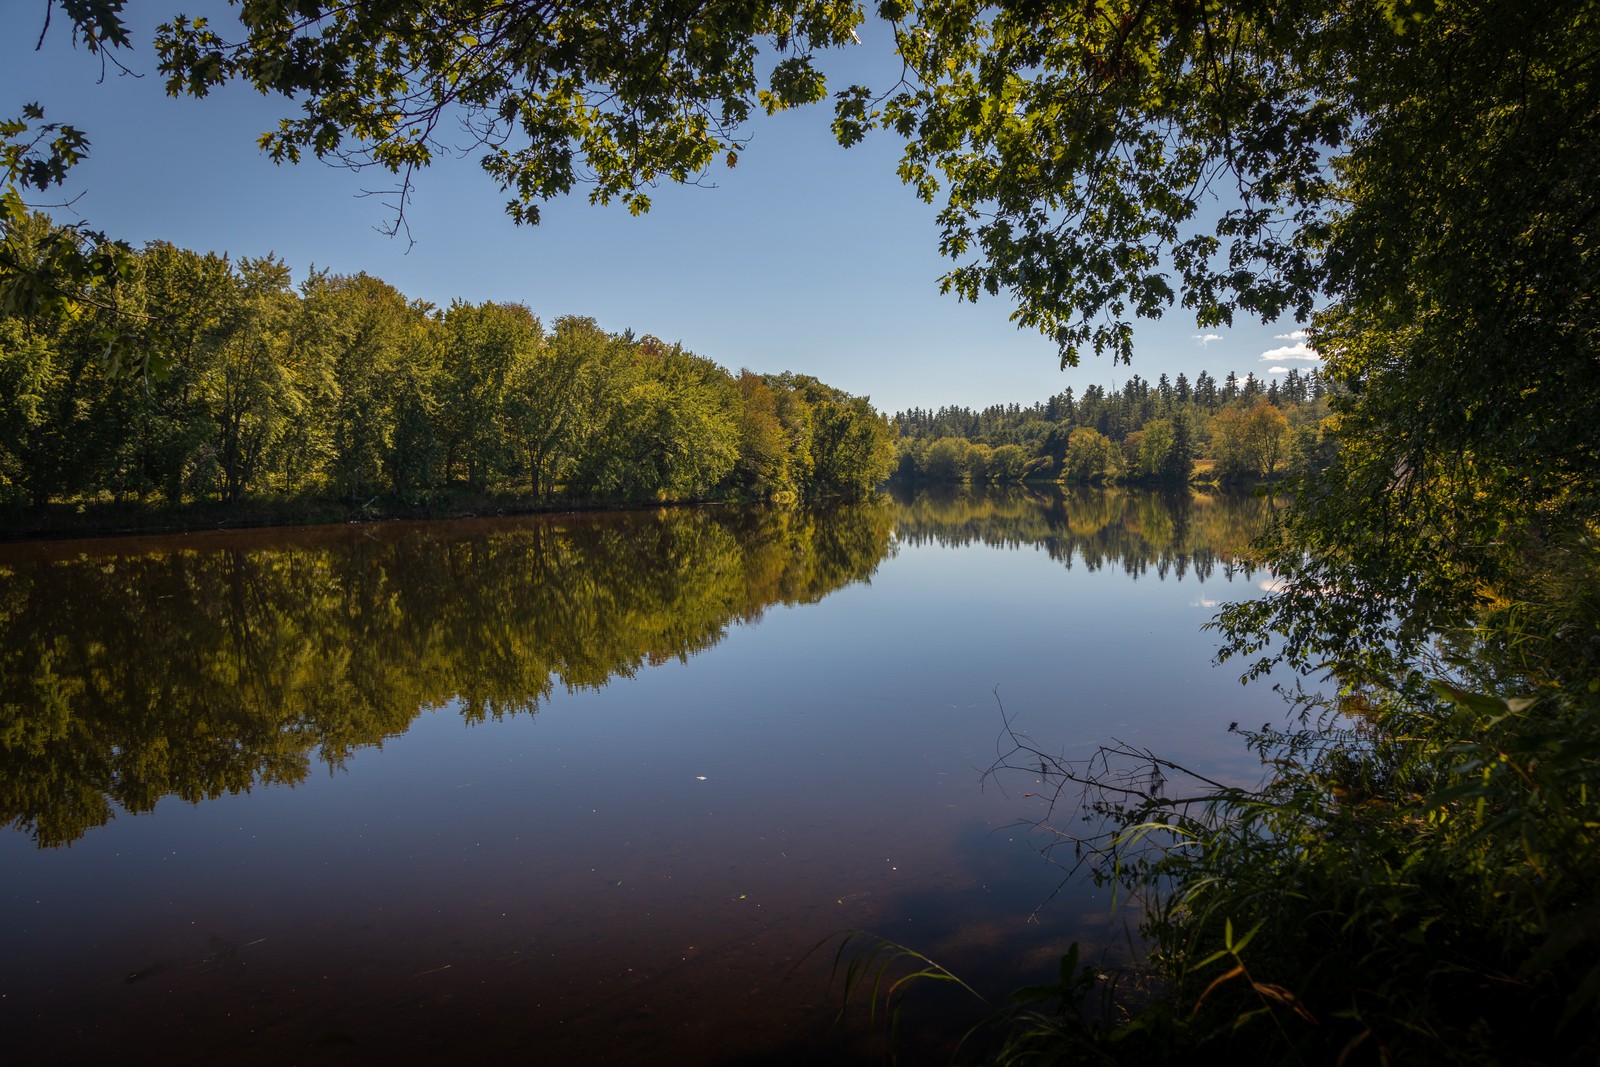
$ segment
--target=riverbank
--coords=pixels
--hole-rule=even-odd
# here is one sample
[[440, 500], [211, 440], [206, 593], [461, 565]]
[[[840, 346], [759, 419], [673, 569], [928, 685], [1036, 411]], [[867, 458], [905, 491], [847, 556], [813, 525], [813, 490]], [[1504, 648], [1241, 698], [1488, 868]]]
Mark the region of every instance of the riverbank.
[[0, 510], [0, 543], [97, 537], [169, 534], [212, 530], [307, 526], [409, 520], [444, 520], [509, 515], [630, 510], [694, 505], [712, 502], [704, 499], [666, 500], [593, 499], [570, 497], [537, 499], [461, 490], [435, 492], [420, 502], [406, 502], [380, 497], [358, 504], [322, 498], [292, 498], [255, 499], [234, 504], [199, 502], [175, 506], [128, 502], [60, 503], [38, 508]]

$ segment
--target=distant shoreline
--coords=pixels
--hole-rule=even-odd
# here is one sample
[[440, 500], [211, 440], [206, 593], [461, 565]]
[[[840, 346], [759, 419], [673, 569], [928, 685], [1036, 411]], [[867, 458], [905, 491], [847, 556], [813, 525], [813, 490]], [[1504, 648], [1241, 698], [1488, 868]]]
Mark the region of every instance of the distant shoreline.
[[[794, 502], [715, 497], [673, 499], [595, 499], [562, 496], [541, 501], [477, 494], [464, 489], [415, 504], [380, 498], [358, 505], [318, 498], [253, 500], [236, 504], [209, 502], [172, 506], [130, 503], [58, 503], [39, 508], [0, 508], [0, 545], [98, 538], [153, 536], [236, 530], [318, 527], [401, 522], [440, 522], [539, 515], [590, 514], [715, 506], [794, 506]], [[1115, 479], [1102, 482], [1065, 482], [1041, 479], [977, 486], [965, 482], [891, 477], [878, 491], [1029, 489], [1122, 489], [1199, 494], [1256, 492], [1274, 481], [1219, 482], [1199, 477], [1185, 484]], [[827, 497], [800, 505], [824, 504], [843, 498]]]

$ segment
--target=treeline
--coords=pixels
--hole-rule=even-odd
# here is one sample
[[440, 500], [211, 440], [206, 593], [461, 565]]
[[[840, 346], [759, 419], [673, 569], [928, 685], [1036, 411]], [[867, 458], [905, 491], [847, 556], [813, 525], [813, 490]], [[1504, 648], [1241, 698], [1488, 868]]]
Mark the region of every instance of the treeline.
[[[410, 299], [377, 278], [316, 272], [295, 288], [287, 264], [272, 257], [237, 260], [154, 242], [131, 259], [113, 297], [94, 307], [23, 289], [0, 310], [0, 503], [38, 507], [57, 501], [179, 504], [259, 498], [324, 498], [359, 506], [381, 499], [416, 506], [451, 491], [508, 496], [537, 504], [555, 497], [587, 501], [859, 497], [889, 476], [893, 431], [868, 402], [800, 374], [731, 374], [711, 361], [650, 336], [607, 333], [589, 318], [561, 317], [548, 329], [523, 305], [455, 302], [443, 309]], [[57, 231], [39, 215], [7, 235], [7, 257], [45, 270]], [[145, 360], [146, 374], [121, 374], [115, 352]]]
[[49, 542], [0, 550], [0, 823], [26, 833], [42, 848], [67, 844], [122, 812], [138, 815], [170, 795], [194, 802], [267, 784], [296, 784], [318, 765], [339, 766], [359, 750], [404, 731], [423, 710], [451, 707], [469, 721], [535, 712], [554, 690], [588, 688], [715, 646], [733, 623], [758, 619], [769, 605], [810, 603], [872, 574], [890, 549], [894, 512], [877, 497], [816, 508], [707, 508], [428, 524], [426, 528], [325, 526], [307, 530], [190, 535], [181, 541], [121, 542], [119, 552], [95, 554]]
[[1070, 388], [1042, 403], [996, 405], [977, 411], [963, 407], [901, 411], [892, 418], [898, 433], [895, 475], [901, 480], [982, 483], [1033, 480], [1183, 484], [1195, 477], [1234, 482], [1316, 471], [1327, 462], [1333, 447], [1326, 433], [1331, 386], [1315, 369], [1306, 373], [1291, 368], [1281, 381], [1229, 374], [1221, 383], [1203, 370], [1192, 384], [1182, 372], [1172, 381], [1163, 373], [1154, 384], [1134, 374], [1118, 391], [1091, 384], [1079, 396]]

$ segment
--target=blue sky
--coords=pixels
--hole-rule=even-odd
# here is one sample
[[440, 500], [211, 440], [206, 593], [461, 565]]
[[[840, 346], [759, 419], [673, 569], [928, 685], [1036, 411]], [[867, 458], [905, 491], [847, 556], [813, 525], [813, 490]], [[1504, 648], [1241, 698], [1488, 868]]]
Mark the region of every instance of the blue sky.
[[[71, 46], [59, 13], [41, 51], [33, 51], [46, 3], [10, 1], [0, 8], [0, 115], [13, 116], [30, 100], [89, 133], [92, 157], [73, 175], [74, 212], [135, 246], [153, 238], [239, 257], [275, 252], [303, 278], [309, 266], [377, 275], [412, 297], [446, 305], [452, 298], [523, 302], [548, 321], [561, 314], [592, 315], [604, 328], [654, 334], [736, 369], [804, 371], [888, 409], [1034, 402], [1064, 388], [1208, 369], [1218, 376], [1313, 364], [1293, 360], [1293, 324], [1246, 323], [1202, 333], [1181, 309], [1139, 329], [1132, 367], [1088, 356], [1080, 367], [1062, 372], [1053, 343], [1009, 323], [1012, 306], [1003, 296], [969, 305], [939, 294], [937, 280], [949, 264], [938, 256], [933, 208], [919, 202], [894, 176], [900, 147], [887, 136], [844, 151], [832, 139], [826, 107], [756, 119], [737, 168], [713, 174], [716, 188], [660, 187], [649, 214], [635, 219], [619, 206], [590, 207], [581, 195], [546, 205], [541, 226], [517, 227], [503, 214], [504, 197], [471, 159], [443, 159], [422, 174], [407, 216], [414, 245], [378, 232], [391, 217], [379, 198], [360, 194], [388, 186], [387, 174], [358, 174], [317, 163], [278, 167], [257, 150], [256, 138], [294, 105], [233, 86], [205, 101], [167, 99], [148, 43], [155, 20], [219, 5], [180, 0], [134, 5], [136, 51], [123, 58], [142, 78], [123, 77]], [[883, 28], [868, 21], [861, 52], [834, 59], [835, 84], [888, 72]]]

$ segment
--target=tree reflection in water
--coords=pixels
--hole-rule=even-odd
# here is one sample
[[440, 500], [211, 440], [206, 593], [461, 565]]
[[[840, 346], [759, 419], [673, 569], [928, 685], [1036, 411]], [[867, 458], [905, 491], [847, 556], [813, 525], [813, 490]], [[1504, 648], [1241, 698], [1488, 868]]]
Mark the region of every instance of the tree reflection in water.
[[898, 537], [910, 545], [931, 541], [954, 546], [978, 543], [999, 547], [1038, 547], [1069, 568], [1079, 564], [1089, 571], [1118, 566], [1132, 578], [1153, 571], [1160, 578], [1183, 578], [1190, 573], [1203, 582], [1219, 571], [1226, 578], [1250, 571], [1245, 564], [1251, 538], [1263, 529], [1274, 506], [1268, 498], [1238, 494], [1210, 495], [1137, 489], [1077, 487], [1061, 490], [1052, 486], [978, 490], [943, 487], [896, 493]]
[[263, 784], [299, 783], [316, 761], [338, 768], [357, 750], [404, 731], [421, 712], [455, 704], [467, 721], [534, 713], [556, 686], [579, 690], [714, 646], [732, 623], [756, 620], [769, 605], [807, 603], [871, 574], [890, 547], [893, 511], [882, 499], [816, 511], [710, 509], [421, 525], [413, 524], [11, 547], [0, 552], [0, 816], [44, 847], [68, 844], [121, 811], [146, 812], [167, 795], [195, 802]]
[[67, 844], [121, 812], [144, 813], [167, 795], [195, 802], [265, 784], [299, 783], [316, 762], [339, 768], [359, 749], [405, 731], [421, 712], [455, 705], [467, 721], [535, 713], [554, 688], [589, 689], [673, 658], [684, 659], [719, 642], [733, 623], [757, 620], [769, 605], [807, 603], [871, 575], [895, 541], [1038, 545], [1063, 564], [1205, 579], [1218, 567], [1230, 575], [1269, 508], [1263, 499], [1047, 489], [909, 494], [820, 510], [718, 509], [321, 529], [16, 546], [0, 550], [0, 816], [45, 848]]

